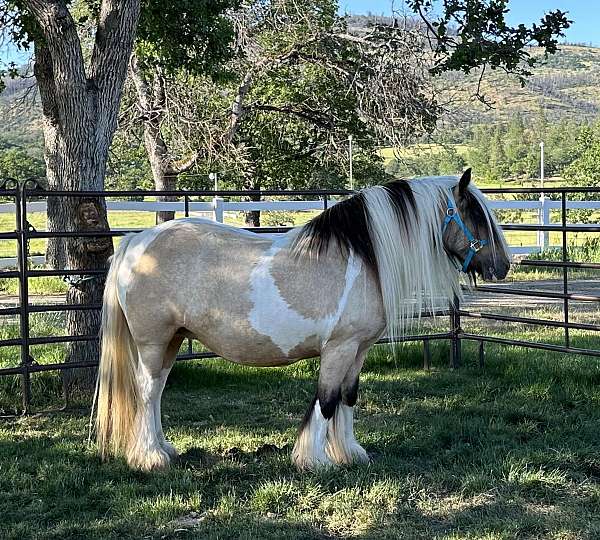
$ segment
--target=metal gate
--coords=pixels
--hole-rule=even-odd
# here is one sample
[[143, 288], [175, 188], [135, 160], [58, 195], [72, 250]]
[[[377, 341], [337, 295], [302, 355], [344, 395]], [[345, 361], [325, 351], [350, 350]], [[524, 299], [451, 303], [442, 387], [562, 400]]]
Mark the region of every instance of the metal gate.
[[[56, 305], [30, 304], [29, 279], [44, 276], [58, 276], [65, 278], [82, 275], [91, 277], [105, 274], [105, 269], [80, 270], [76, 269], [61, 270], [40, 268], [31, 268], [29, 246], [31, 239], [90, 237], [115, 237], [140, 230], [133, 229], [98, 232], [36, 231], [28, 218], [28, 202], [55, 197], [84, 198], [131, 198], [169, 196], [181, 201], [184, 216], [189, 216], [192, 201], [207, 197], [245, 197], [252, 195], [295, 198], [318, 197], [322, 202], [322, 208], [326, 209], [332, 198], [352, 194], [346, 190], [256, 191], [178, 191], [166, 192], [133, 190], [129, 191], [68, 192], [43, 190], [33, 179], [19, 185], [15, 180], [7, 179], [0, 183], [0, 197], [15, 201], [15, 230], [10, 232], [0, 232], [0, 240], [14, 240], [17, 244], [17, 269], [0, 270], [0, 278], [18, 279], [19, 303], [17, 307], [0, 308], [0, 321], [9, 316], [19, 318], [19, 337], [0, 340], [0, 347], [19, 347], [20, 353], [19, 363], [11, 367], [0, 367], [0, 376], [18, 376], [21, 382], [22, 412], [31, 413], [31, 374], [44, 371], [59, 371], [97, 366], [98, 359], [82, 362], [39, 363], [31, 354], [31, 346], [81, 341], [98, 340], [98, 335], [54, 336], [30, 336], [30, 314], [76, 310], [101, 310], [101, 305], [60, 304]], [[568, 234], [576, 232], [600, 233], [600, 225], [569, 225], [567, 219], [569, 194], [600, 194], [600, 188], [545, 188], [544, 193], [561, 201], [561, 223], [549, 225], [523, 224], [502, 225], [506, 231], [561, 232], [562, 261], [522, 260], [519, 265], [559, 269], [562, 275], [560, 291], [542, 291], [518, 289], [507, 286], [477, 285], [474, 290], [497, 295], [515, 295], [558, 300], [562, 302], [562, 321], [504, 315], [500, 313], [483, 313], [459, 307], [457, 299], [441, 315], [448, 317], [445, 331], [419, 335], [404, 336], [398, 341], [419, 341], [423, 343], [423, 361], [426, 368], [430, 363], [430, 342], [434, 340], [447, 340], [450, 344], [450, 366], [457, 369], [461, 363], [461, 341], [478, 342], [479, 364], [484, 365], [485, 342], [542, 349], [551, 351], [600, 357], [600, 340], [596, 348], [573, 347], [570, 330], [575, 329], [593, 333], [600, 331], [600, 324], [577, 323], [570, 320], [570, 301], [600, 302], [600, 295], [571, 293], [570, 269], [600, 270], [600, 262], [592, 261], [573, 262], [569, 258]], [[465, 318], [472, 318], [562, 328], [564, 340], [561, 345], [521, 340], [462, 331], [462, 323]], [[180, 361], [216, 357], [212, 352], [193, 352], [192, 342], [188, 339], [186, 352], [177, 356]], [[486, 194], [540, 194], [542, 189], [483, 189]], [[248, 228], [260, 234], [286, 232], [290, 227], [262, 227], [257, 229]], [[66, 404], [69, 396], [64, 395]], [[382, 343], [390, 341], [383, 338]]]

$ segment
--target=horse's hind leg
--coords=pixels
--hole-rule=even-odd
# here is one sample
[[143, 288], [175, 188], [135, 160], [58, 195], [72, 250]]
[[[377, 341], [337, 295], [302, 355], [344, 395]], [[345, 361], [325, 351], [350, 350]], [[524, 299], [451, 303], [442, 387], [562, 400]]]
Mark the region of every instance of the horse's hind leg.
[[342, 462], [339, 458], [339, 452], [336, 452], [336, 441], [339, 437], [335, 425], [335, 418], [341, 398], [341, 388], [345, 375], [357, 356], [358, 344], [350, 342], [339, 344], [330, 343], [322, 350], [317, 394], [302, 423], [297, 440], [292, 453], [292, 460], [299, 469], [313, 469]]
[[166, 440], [162, 427], [161, 414], [161, 404], [162, 394], [168, 377], [182, 342], [183, 342], [184, 336], [176, 334], [168, 345], [163, 362], [162, 368], [160, 372], [160, 387], [157, 398], [154, 402], [154, 418], [157, 435], [161, 446], [167, 453], [171, 459], [177, 458], [178, 452], [172, 444]]
[[132, 439], [127, 454], [127, 461], [131, 467], [148, 470], [166, 467], [170, 461], [170, 456], [163, 448], [157, 432], [156, 413], [156, 404], [159, 400], [166, 378], [161, 376], [163, 369], [163, 364], [168, 344], [144, 344], [138, 346], [139, 359], [136, 376], [138, 385], [137, 408]]

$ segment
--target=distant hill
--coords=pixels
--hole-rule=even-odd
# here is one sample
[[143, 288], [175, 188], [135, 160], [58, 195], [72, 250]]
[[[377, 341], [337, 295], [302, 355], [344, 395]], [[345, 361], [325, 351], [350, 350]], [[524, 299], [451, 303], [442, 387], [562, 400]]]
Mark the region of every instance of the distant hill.
[[2, 128], [0, 132], [0, 148], [19, 147], [25, 149], [29, 152], [41, 156], [43, 143], [41, 111], [35, 88], [30, 88], [34, 82], [33, 78], [16, 80], [6, 79], [6, 89], [0, 95], [0, 115]]
[[[600, 48], [575, 45], [562, 45], [560, 51], [551, 56], [533, 69], [533, 74], [523, 88], [517, 78], [498, 70], [494, 71], [488, 70], [481, 84], [481, 92], [494, 103], [491, 110], [471, 97], [475, 91], [479, 74], [466, 76], [459, 73], [446, 74], [439, 82], [445, 97], [452, 100], [449, 106], [451, 112], [445, 120], [456, 127], [484, 123], [490, 123], [507, 120], [512, 116], [519, 115], [527, 117], [539, 115], [542, 110], [549, 120], [568, 119], [579, 121], [595, 119], [600, 112]], [[531, 53], [533, 57], [542, 58], [541, 49], [532, 48]]]
[[[523, 88], [516, 78], [501, 71], [488, 70], [482, 82], [481, 90], [494, 104], [494, 108], [489, 109], [471, 98], [478, 82], [478, 74], [467, 76], [461, 73], [450, 73], [437, 80], [442, 101], [447, 101], [449, 113], [443, 117], [440, 126], [458, 128], [505, 121], [516, 115], [531, 117], [539, 115], [542, 109], [549, 121], [566, 118], [578, 121], [587, 121], [598, 117], [600, 109], [600, 48], [576, 45], [563, 45], [558, 53], [534, 69], [534, 74]], [[33, 82], [32, 78], [27, 80], [6, 80], [7, 88], [0, 96], [0, 116], [2, 123], [0, 134], [0, 147], [18, 146], [42, 153], [42, 126], [39, 99], [32, 101], [31, 96], [24, 105], [21, 100]], [[365, 23], [366, 17], [351, 17], [351, 25], [361, 29]], [[531, 54], [540, 58], [542, 50], [531, 48]]]

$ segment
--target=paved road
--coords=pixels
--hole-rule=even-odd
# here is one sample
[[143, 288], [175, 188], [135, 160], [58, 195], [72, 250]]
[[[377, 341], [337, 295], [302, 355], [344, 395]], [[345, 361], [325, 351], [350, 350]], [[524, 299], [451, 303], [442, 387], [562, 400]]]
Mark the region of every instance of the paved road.
[[[543, 298], [531, 296], [518, 296], [506, 294], [475, 291], [465, 295], [465, 304], [471, 308], [486, 309], [492, 308], [496, 311], [506, 307], [523, 309], [540, 308], [552, 306], [563, 306], [563, 299]], [[486, 283], [485, 285], [490, 287], [507, 288], [522, 290], [563, 293], [563, 280], [541, 280], [539, 281], [519, 281], [499, 283]], [[569, 293], [591, 296], [600, 296], [600, 280], [586, 279], [569, 281]], [[593, 310], [600, 310], [600, 300], [594, 302], [570, 301], [573, 306], [585, 306]]]

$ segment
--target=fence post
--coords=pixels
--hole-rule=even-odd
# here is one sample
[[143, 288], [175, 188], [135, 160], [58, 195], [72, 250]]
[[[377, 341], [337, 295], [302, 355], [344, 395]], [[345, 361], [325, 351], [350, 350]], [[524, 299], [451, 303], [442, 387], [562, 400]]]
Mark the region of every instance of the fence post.
[[[548, 203], [548, 199], [546, 198], [545, 194], [541, 193], [539, 200], [541, 206], [539, 210], [538, 209], [539, 223], [540, 225], [545, 226], [550, 224], [550, 207]], [[541, 231], [538, 231], [538, 241], [537, 243], [541, 251], [546, 250], [549, 246], [549, 231], [545, 230]]]
[[224, 223], [224, 218], [223, 207], [224, 199], [218, 197], [214, 197], [212, 201], [213, 211], [213, 217], [215, 222]]
[[428, 339], [424, 339], [423, 342], [423, 369], [425, 370], [429, 370], [431, 365], [431, 361], [430, 340]]
[[454, 296], [454, 297], [450, 304], [450, 335], [451, 355], [450, 364], [453, 369], [459, 368], [461, 364], [461, 344], [459, 336], [461, 332], [461, 323], [459, 310], [460, 308], [458, 296]]
[[[569, 313], [569, 299], [567, 295], [569, 294], [569, 280], [568, 266], [563, 265], [562, 271], [563, 275], [563, 293], [565, 296], [563, 300], [563, 320], [565, 324], [564, 331], [564, 339], [565, 347], [570, 348]], [[562, 239], [562, 262], [566, 264], [569, 260], [567, 236], [567, 193], [563, 190], [561, 193], [561, 217]]]
[[22, 373], [21, 377], [23, 414], [29, 414], [31, 407], [31, 386], [29, 366], [31, 362], [31, 358], [29, 352], [29, 327], [28, 284], [28, 238], [29, 224], [27, 218], [27, 187], [28, 183], [26, 180], [17, 190], [15, 205], [18, 237], [18, 253], [17, 253], [19, 277], [19, 314], [21, 337], [21, 352], [20, 356]]

